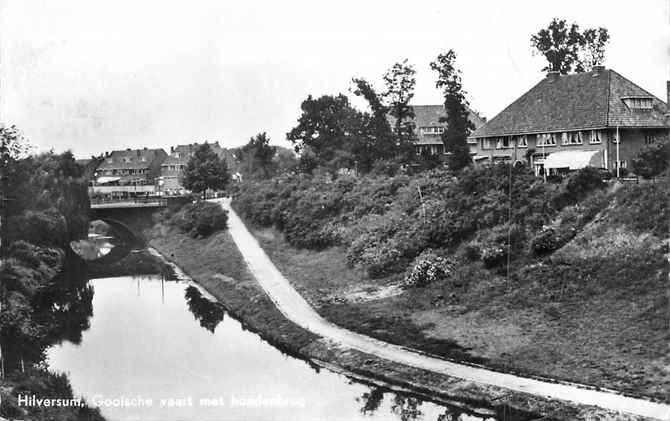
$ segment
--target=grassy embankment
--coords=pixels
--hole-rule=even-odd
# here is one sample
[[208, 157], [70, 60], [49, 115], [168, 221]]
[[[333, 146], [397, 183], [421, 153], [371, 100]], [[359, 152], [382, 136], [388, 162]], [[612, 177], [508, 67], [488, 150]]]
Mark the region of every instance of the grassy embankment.
[[[417, 190], [412, 180], [394, 191], [387, 189], [383, 192], [381, 211], [368, 212], [356, 218], [356, 206], [375, 200], [381, 186], [355, 186], [332, 201], [326, 197], [339, 187], [332, 185], [296, 186], [286, 181], [275, 197], [257, 185], [250, 200], [267, 219], [265, 223], [242, 205], [242, 213], [256, 224], [255, 235], [280, 269], [324, 317], [348, 328], [395, 343], [447, 357], [482, 363], [500, 369], [579, 382], [669, 402], [670, 390], [669, 356], [667, 350], [670, 334], [666, 321], [670, 320], [668, 278], [668, 182], [620, 187], [602, 186], [562, 203], [555, 198], [565, 197], [565, 186], [551, 187], [540, 195], [557, 206], [534, 213], [545, 218], [533, 230], [530, 218], [517, 224], [525, 228], [520, 235], [512, 230], [512, 252], [497, 264], [482, 257], [500, 224], [482, 224], [449, 247], [429, 251], [452, 259], [454, 266], [449, 273], [423, 287], [397, 288], [416, 265], [423, 250], [409, 254], [399, 246], [396, 261], [404, 261], [402, 269], [379, 274], [379, 268], [356, 259], [356, 239], [347, 240], [348, 231], [367, 237], [373, 228], [385, 233], [371, 241], [378, 249], [385, 249], [394, 237], [413, 242], [425, 231], [406, 229], [426, 214], [420, 207], [405, 213], [406, 222], [394, 212], [412, 189]], [[334, 205], [336, 210], [320, 221], [319, 240], [328, 232], [339, 232], [339, 239], [331, 243], [298, 247], [291, 239], [293, 225], [286, 212], [292, 196], [303, 195], [291, 204], [297, 214], [308, 201], [319, 211]], [[369, 217], [373, 213], [398, 223], [390, 231]], [[532, 214], [532, 197], [515, 194], [523, 211]], [[356, 190], [374, 192], [352, 206], [347, 204]], [[461, 204], [462, 210], [452, 208], [448, 214], [455, 220], [475, 209]], [[484, 197], [493, 195], [488, 189], [473, 194]], [[552, 227], [550, 241], [546, 241], [547, 225]], [[544, 189], [532, 183], [527, 190]], [[318, 192], [306, 199], [308, 191]], [[314, 215], [303, 211], [299, 217]], [[282, 231], [266, 226], [276, 224]], [[435, 223], [450, 223], [438, 218]], [[453, 203], [442, 203], [447, 209]]]
[[362, 379], [375, 379], [375, 382], [393, 384], [444, 402], [459, 402], [472, 408], [485, 408], [484, 413], [505, 414], [510, 419], [511, 414], [517, 414], [520, 419], [527, 419], [530, 413], [555, 416], [559, 419], [587, 419], [597, 413], [604, 416], [613, 415], [605, 411], [583, 407], [578, 407], [525, 394], [477, 384], [391, 363], [356, 351], [340, 348], [304, 330], [283, 317], [249, 272], [230, 235], [225, 231], [216, 233], [208, 237], [194, 237], [168, 223], [166, 218], [144, 234], [150, 239], [150, 245], [176, 264], [224, 304], [229, 312], [251, 330], [258, 333], [266, 340], [289, 354], [312, 360]]

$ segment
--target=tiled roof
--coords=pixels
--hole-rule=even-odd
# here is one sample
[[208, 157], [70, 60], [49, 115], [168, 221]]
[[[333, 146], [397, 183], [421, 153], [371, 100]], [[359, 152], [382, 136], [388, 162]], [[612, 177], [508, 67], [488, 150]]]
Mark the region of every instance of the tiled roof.
[[[439, 121], [447, 116], [443, 105], [439, 105], [412, 105], [415, 115], [414, 121], [417, 138], [416, 144], [423, 144], [427, 145], [438, 144], [442, 144], [441, 136], [438, 134], [421, 134], [420, 127], [445, 127], [447, 123]], [[476, 129], [484, 124], [485, 120], [475, 111], [469, 109], [469, 117]], [[393, 126], [396, 120], [391, 116], [388, 116], [389, 123]]]
[[[171, 153], [166, 160], [162, 163], [162, 167], [173, 165], [186, 165], [191, 157], [202, 144], [196, 143], [191, 143], [193, 144], [178, 145], [172, 149]], [[220, 146], [217, 142], [209, 143], [212, 150], [221, 158], [225, 160], [229, 168], [235, 165], [235, 159], [232, 152]], [[163, 168], [162, 172], [164, 175], [168, 175], [169, 170]]]
[[[667, 127], [666, 118], [666, 104], [635, 84], [611, 69], [597, 69], [591, 72], [564, 75], [550, 74], [497, 115], [474, 132], [471, 137], [481, 137], [550, 132], [610, 127]], [[624, 97], [639, 97], [652, 98], [653, 109], [649, 110], [631, 110], [623, 102]]]
[[126, 150], [112, 151], [110, 155], [103, 158], [101, 163], [98, 167], [98, 170], [113, 169], [143, 169], [148, 168], [155, 159], [164, 159], [167, 155], [163, 149], [128, 149]]

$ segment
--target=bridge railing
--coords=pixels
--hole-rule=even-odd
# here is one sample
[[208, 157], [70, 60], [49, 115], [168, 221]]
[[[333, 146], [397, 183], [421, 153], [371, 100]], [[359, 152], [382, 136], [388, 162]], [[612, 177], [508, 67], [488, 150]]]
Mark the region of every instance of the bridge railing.
[[90, 198], [90, 205], [117, 204], [121, 204], [125, 203], [130, 204], [154, 204], [158, 206], [167, 206], [167, 199], [163, 197], [157, 196], [136, 196], [138, 197], [124, 198], [114, 198], [102, 197]]

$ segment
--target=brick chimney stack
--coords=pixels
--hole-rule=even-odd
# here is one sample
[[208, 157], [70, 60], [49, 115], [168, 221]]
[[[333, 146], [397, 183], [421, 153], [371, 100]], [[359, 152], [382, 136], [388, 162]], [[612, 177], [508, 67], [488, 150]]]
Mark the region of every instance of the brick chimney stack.
[[547, 79], [554, 81], [558, 79], [560, 75], [560, 72], [556, 71], [548, 71], [547, 74]]

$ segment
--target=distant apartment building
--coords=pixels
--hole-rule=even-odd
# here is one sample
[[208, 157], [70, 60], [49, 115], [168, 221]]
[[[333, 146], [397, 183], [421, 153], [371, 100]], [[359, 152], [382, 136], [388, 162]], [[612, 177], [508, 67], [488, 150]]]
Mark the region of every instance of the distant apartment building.
[[[417, 137], [415, 144], [415, 152], [417, 156], [425, 154], [446, 156], [444, 145], [440, 137], [448, 125], [443, 121], [447, 116], [444, 105], [412, 105], [415, 116], [413, 120]], [[477, 113], [469, 109], [469, 118], [476, 129], [485, 123], [485, 120]], [[393, 128], [395, 120], [393, 117], [389, 117], [389, 122]], [[470, 152], [474, 153], [474, 149]]]
[[133, 149], [119, 150], [106, 153], [94, 173], [95, 178], [91, 186], [91, 192], [116, 197], [129, 197], [156, 193], [155, 180], [160, 174], [161, 165], [167, 157], [167, 153], [162, 149]]
[[[157, 181], [159, 191], [165, 194], [179, 194], [186, 191], [181, 183], [181, 178], [188, 162], [195, 152], [202, 144], [198, 143], [171, 146], [169, 156], [162, 162], [160, 170], [160, 175]], [[209, 144], [212, 150], [221, 158], [225, 161], [231, 173], [235, 166], [235, 159], [231, 151], [221, 147], [217, 141]]]
[[551, 72], [536, 85], [472, 134], [469, 141], [476, 148], [475, 161], [484, 163], [497, 161], [526, 162], [535, 167], [536, 173], [572, 170], [587, 166], [591, 166], [610, 170], [629, 167], [632, 160], [645, 144], [668, 140], [668, 111], [667, 104], [613, 70], [597, 65], [591, 72], [563, 75]]

